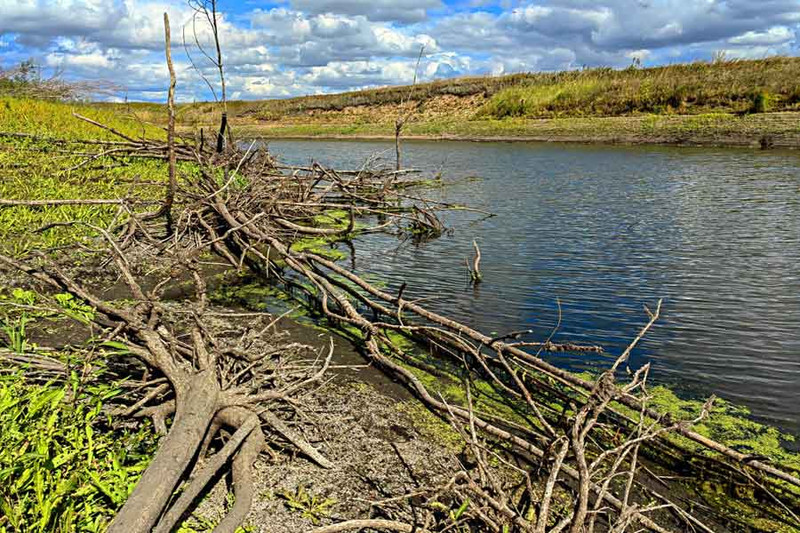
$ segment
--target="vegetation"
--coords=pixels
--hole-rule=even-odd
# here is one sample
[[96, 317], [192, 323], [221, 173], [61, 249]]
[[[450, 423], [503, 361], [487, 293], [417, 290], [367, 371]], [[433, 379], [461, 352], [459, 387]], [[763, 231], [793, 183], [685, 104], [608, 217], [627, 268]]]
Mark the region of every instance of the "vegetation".
[[[4, 178], [0, 181], [0, 197], [4, 201], [105, 199], [114, 200], [136, 196], [143, 200], [153, 200], [161, 196], [161, 183], [165, 182], [165, 165], [162, 160], [120, 157], [87, 160], [83, 153], [95, 146], [81, 144], [87, 140], [111, 141], [117, 138], [113, 134], [75, 117], [74, 113], [102, 122], [134, 138], [144, 134], [162, 136], [161, 129], [138, 122], [131, 117], [87, 104], [60, 102], [28, 98], [0, 97], [0, 173]], [[85, 225], [59, 225], [69, 221], [80, 220], [93, 226], [105, 226], [118, 216], [120, 205], [77, 205], [16, 206], [0, 208], [0, 249], [17, 256], [35, 248], [53, 249], [96, 234]]]
[[[773, 146], [797, 146], [800, 142], [800, 131], [795, 114], [800, 108], [800, 58], [775, 57], [766, 59], [701, 62], [652, 68], [633, 67], [621, 70], [598, 68], [563, 72], [520, 74], [496, 77], [473, 77], [442, 80], [410, 87], [396, 87], [277, 100], [228, 102], [228, 116], [241, 134], [270, 137], [372, 137], [395, 138], [395, 118], [413, 110], [413, 117], [404, 124], [403, 137], [557, 140], [599, 142], [757, 145], [762, 137], [771, 137]], [[185, 130], [204, 128], [208, 137], [221, 115], [213, 103], [180, 104], [177, 110], [178, 125]], [[164, 107], [156, 104], [105, 104], [125, 112], [132, 112], [153, 122], [164, 122]]]
[[49, 78], [43, 76], [40, 68], [31, 60], [23, 61], [18, 67], [4, 70], [0, 67], [0, 96], [7, 96], [61, 100], [74, 100], [109, 92], [113, 89], [112, 85], [102, 82], [71, 82], [63, 80], [58, 72]]
[[308, 519], [315, 525], [319, 524], [320, 520], [329, 516], [331, 508], [337, 503], [335, 499], [328, 498], [324, 498], [309, 491], [306, 487], [300, 484], [294, 492], [286, 491], [279, 493], [278, 496], [284, 501], [287, 508], [298, 513], [303, 517]]
[[[479, 113], [496, 118], [515, 116], [534, 118], [585, 116], [623, 116], [642, 113], [673, 114], [737, 113], [797, 110], [800, 103], [800, 85], [797, 81], [800, 70], [800, 61], [796, 58], [769, 58], [764, 60], [701, 62], [644, 69], [630, 68], [624, 70], [598, 69], [533, 76], [512, 87], [503, 89], [492, 95]], [[773, 106], [769, 108], [765, 105], [771, 96]]]
[[104, 404], [121, 392], [111, 384], [95, 384], [85, 387], [76, 372], [66, 384], [31, 382], [20, 374], [0, 375], [0, 504], [0, 532], [41, 532], [104, 531], [115, 512], [124, 502], [149, 461], [155, 442], [148, 427], [142, 426], [135, 430], [113, 430], [103, 412]]

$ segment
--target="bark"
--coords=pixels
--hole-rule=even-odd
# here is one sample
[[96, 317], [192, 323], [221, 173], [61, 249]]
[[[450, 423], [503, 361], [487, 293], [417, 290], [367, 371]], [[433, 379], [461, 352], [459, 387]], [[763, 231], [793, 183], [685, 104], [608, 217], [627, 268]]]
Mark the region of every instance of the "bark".
[[219, 389], [215, 375], [215, 368], [201, 373], [193, 377], [185, 393], [178, 396], [176, 417], [168, 433], [161, 443], [153, 460], [146, 470], [125, 504], [109, 526], [108, 533], [149, 533], [156, 525], [164, 509], [198, 451], [218, 408]]

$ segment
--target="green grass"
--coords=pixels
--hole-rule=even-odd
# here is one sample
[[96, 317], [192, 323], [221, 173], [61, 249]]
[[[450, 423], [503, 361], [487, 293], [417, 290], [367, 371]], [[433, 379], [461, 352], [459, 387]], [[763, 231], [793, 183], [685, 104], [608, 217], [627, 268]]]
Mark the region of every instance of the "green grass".
[[[144, 132], [150, 137], [163, 137], [163, 132], [155, 126], [141, 124], [129, 116], [117, 116], [113, 110], [89, 105], [4, 97], [0, 99], [0, 198], [18, 200], [53, 199], [117, 199], [134, 195], [141, 198], [156, 199], [162, 195], [162, 186], [142, 185], [134, 188], [132, 180], [148, 182], [165, 182], [167, 174], [165, 164], [158, 160], [101, 157], [79, 167], [87, 158], [74, 152], [90, 153], [102, 149], [97, 146], [62, 143], [48, 140], [54, 138], [72, 140], [83, 139], [120, 140], [111, 133], [74, 117], [75, 112], [112, 127], [132, 137], [140, 137]], [[117, 206], [75, 205], [48, 207], [0, 207], [0, 250], [15, 255], [21, 255], [35, 248], [52, 248], [70, 245], [77, 240], [95, 236], [84, 226], [58, 226], [38, 234], [34, 230], [51, 224], [78, 221], [100, 226], [110, 224], [117, 212]], [[35, 137], [4, 136], [1, 132], [29, 134]]]
[[155, 441], [147, 426], [135, 431], [109, 431], [102, 413], [103, 403], [118, 394], [119, 390], [110, 385], [83, 387], [74, 373], [66, 385], [29, 383], [21, 374], [0, 375], [0, 504], [0, 533], [21, 532], [43, 532], [104, 531], [115, 512], [124, 502], [145, 468], [154, 449]]
[[86, 103], [63, 102], [0, 96], [0, 132], [13, 132], [69, 139], [86, 139], [121, 140], [111, 133], [74, 117], [73, 112], [109, 126], [131, 137], [138, 138], [145, 134], [149, 137], [166, 137], [158, 126], [139, 122], [134, 114], [117, 106], [113, 108]]

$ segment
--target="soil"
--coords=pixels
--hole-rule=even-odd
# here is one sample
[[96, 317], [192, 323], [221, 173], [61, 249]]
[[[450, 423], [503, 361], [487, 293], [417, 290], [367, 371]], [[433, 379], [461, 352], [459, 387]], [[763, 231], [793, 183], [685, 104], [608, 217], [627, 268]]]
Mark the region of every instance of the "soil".
[[[458, 469], [458, 462], [452, 449], [417, 427], [414, 418], [403, 408], [405, 404], [372, 388], [352, 381], [348, 383], [329, 383], [304, 398], [302, 410], [303, 424], [298, 427], [315, 447], [335, 463], [334, 469], [325, 470], [301, 456], [290, 456], [280, 453], [276, 460], [263, 453], [256, 465], [256, 500], [245, 524], [257, 532], [290, 533], [310, 530], [315, 526], [354, 518], [381, 517], [380, 508], [373, 506], [375, 502], [446, 482]], [[196, 514], [213, 521], [220, 516], [225, 504], [224, 497], [228, 480], [223, 478], [215, 486]], [[302, 490], [320, 502], [330, 503], [313, 519], [306, 508], [292, 508], [288, 500], [298, 500]]]

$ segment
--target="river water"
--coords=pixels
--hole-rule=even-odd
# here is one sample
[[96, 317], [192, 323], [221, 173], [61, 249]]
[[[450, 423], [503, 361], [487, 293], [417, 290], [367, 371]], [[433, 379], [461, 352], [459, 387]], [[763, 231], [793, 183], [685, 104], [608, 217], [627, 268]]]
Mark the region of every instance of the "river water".
[[[671, 385], [687, 396], [702, 397], [713, 393], [751, 409], [755, 417], [800, 435], [800, 153], [743, 150], [652, 147], [609, 147], [515, 143], [405, 142], [405, 166], [442, 173], [450, 186], [423, 191], [426, 196], [441, 201], [468, 204], [497, 214], [493, 219], [465, 211], [449, 212], [443, 217], [453, 233], [422, 245], [377, 234], [356, 239], [355, 269], [384, 281], [394, 291], [407, 281], [406, 295], [428, 298], [425, 304], [492, 335], [531, 329], [525, 340], [544, 340], [557, 324], [560, 301], [561, 322], [553, 340], [601, 344], [612, 356], [547, 355], [547, 360], [574, 370], [606, 367], [647, 321], [642, 305], [653, 307], [663, 297], [662, 318], [631, 356], [632, 370], [650, 361], [653, 380]], [[382, 155], [389, 165], [393, 156], [393, 143], [358, 141], [286, 141], [270, 141], [270, 149], [287, 163], [306, 164], [313, 160], [342, 168], [359, 168], [369, 156]], [[474, 289], [467, 286], [464, 258], [471, 256], [473, 238], [481, 245], [484, 282]]]

